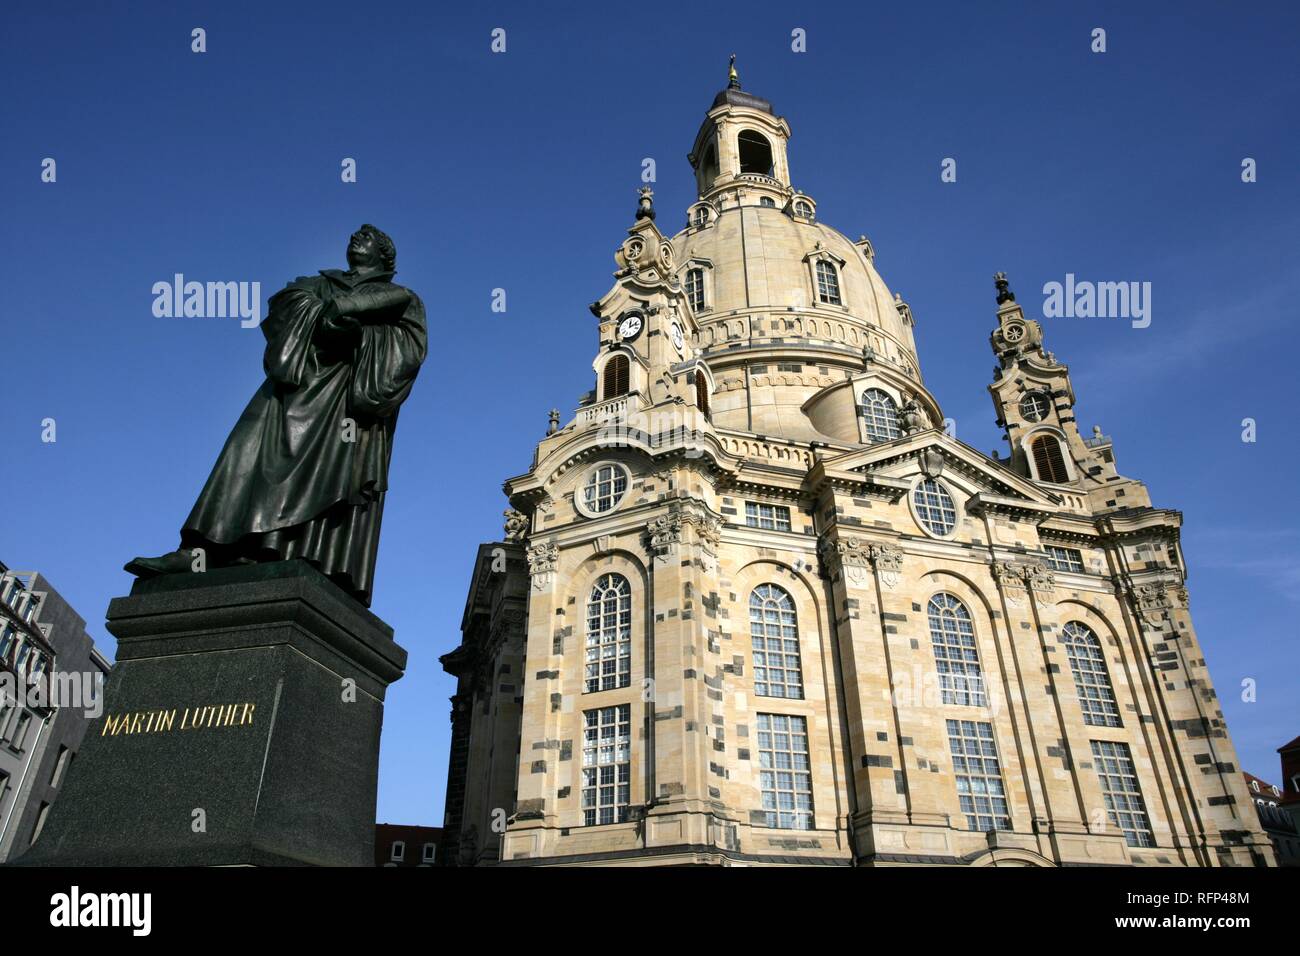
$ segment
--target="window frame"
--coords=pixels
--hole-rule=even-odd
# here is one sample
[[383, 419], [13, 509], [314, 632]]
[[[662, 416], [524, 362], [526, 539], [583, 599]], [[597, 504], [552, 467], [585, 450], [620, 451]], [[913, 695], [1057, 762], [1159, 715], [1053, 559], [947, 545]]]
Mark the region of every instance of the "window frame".
[[[824, 256], [819, 256], [814, 261], [814, 289], [815, 301], [817, 305], [829, 305], [844, 308], [844, 300], [840, 270], [835, 262]], [[823, 282], [823, 269], [829, 271], [830, 282]]]
[[[858, 406], [858, 411], [862, 424], [864, 440], [871, 444], [879, 444], [902, 438], [902, 431], [898, 421], [898, 402], [893, 396], [879, 387], [872, 386], [863, 391]], [[876, 437], [882, 414], [885, 419], [883, 428], [887, 432], [893, 432], [882, 437]], [[885, 403], [884, 410], [880, 411], [881, 399]]]
[[[1010, 803], [992, 722], [957, 718], [945, 718], [945, 731], [958, 799], [958, 806], [970, 832], [985, 832], [1014, 829], [1011, 817]], [[960, 754], [954, 744], [959, 741], [976, 741], [978, 753], [968, 753], [963, 742]], [[988, 787], [989, 780], [997, 780], [998, 792], [993, 794]], [[990, 801], [987, 812], [980, 810], [980, 798]], [[984, 780], [983, 787], [971, 787], [970, 779]], [[981, 817], [989, 817], [992, 825], [987, 827], [980, 825]], [[971, 773], [971, 761], [979, 761], [977, 772]], [[974, 736], [966, 733], [968, 724], [975, 730]], [[982, 744], [987, 741], [992, 752], [987, 752]], [[999, 799], [1001, 803], [1000, 814], [994, 801]], [[958, 734], [954, 740], [953, 725], [957, 725]], [[993, 764], [991, 770], [986, 764], [990, 759]], [[963, 797], [969, 800], [969, 811]], [[988, 734], [980, 733], [986, 727]], [[967, 789], [963, 790], [963, 779]]]
[[[780, 505], [763, 502], [745, 500], [745, 526], [762, 530], [768, 530], [793, 532], [792, 515], [790, 507], [786, 505]], [[771, 520], [771, 528], [763, 525], [763, 520]], [[764, 516], [763, 510], [768, 508], [771, 512], [770, 516]], [[785, 527], [780, 526], [783, 520]]]
[[[940, 540], [949, 540], [956, 536], [961, 526], [961, 515], [956, 498], [946, 483], [935, 477], [921, 474], [913, 484], [908, 493], [908, 499], [913, 517], [920, 529], [930, 537]], [[951, 528], [946, 532], [940, 532], [931, 528], [916, 500], [917, 493], [926, 483], [931, 483], [946, 496], [947, 500], [951, 503], [953, 515]], [[931, 505], [927, 503], [925, 508], [929, 509]]]
[[[790, 591], [774, 582], [764, 581], [751, 588], [746, 604], [750, 635], [750, 647], [753, 665], [753, 684], [755, 697], [785, 700], [804, 700], [807, 696], [802, 674], [802, 645], [799, 628], [797, 603]], [[779, 681], [773, 681], [771, 656], [775, 654], [781, 659], [775, 668], [782, 676]], [[770, 646], [773, 640], [780, 643], [776, 651]], [[773, 611], [777, 615], [774, 622], [770, 616]], [[793, 642], [793, 652], [786, 644]], [[780, 689], [781, 693], [773, 693], [774, 687]], [[756, 626], [763, 633], [755, 633]], [[770, 633], [774, 626], [777, 633]], [[792, 673], [795, 681], [789, 680]]]
[[1070, 573], [1086, 573], [1086, 568], [1081, 550], [1048, 544], [1043, 546], [1051, 570]]
[[628, 355], [620, 351], [616, 351], [606, 359], [605, 363], [601, 367], [601, 402], [613, 400], [630, 394], [631, 362]]
[[[1126, 741], [1090, 739], [1093, 768], [1096, 774], [1108, 822], [1123, 834], [1127, 845], [1139, 848], [1154, 848], [1158, 847], [1149, 812], [1146, 807], [1131, 748]], [[1113, 779], [1132, 779], [1132, 790], [1111, 790], [1109, 781]], [[1121, 814], [1128, 818], [1140, 818], [1144, 825], [1142, 829], [1125, 827]], [[1123, 797], [1127, 806], [1115, 807], [1112, 797]], [[1113, 761], [1119, 766], [1112, 772], [1103, 761]]]
[[[1052, 409], [1052, 400], [1050, 395], [1047, 391], [1040, 389], [1033, 389], [1024, 394], [1017, 405], [1021, 417], [1034, 424], [1041, 424], [1050, 416]], [[1037, 418], [1030, 417], [1025, 407], [1026, 403], [1040, 398], [1044, 404], [1041, 416]]]
[[[760, 824], [751, 821], [751, 825], [759, 828], [806, 832], [816, 829], [815, 785], [812, 773], [810, 716], [800, 714], [784, 714], [761, 711], [756, 713], [754, 747], [758, 757], [758, 777], [757, 784], [760, 800], [758, 813], [763, 814], [766, 821], [776, 820], [775, 824], [768, 822]], [[799, 797], [804, 794], [797, 778], [807, 778], [806, 807], [799, 806]], [[790, 809], [784, 811], [781, 807], [781, 795], [787, 793], [792, 796]], [[777, 750], [777, 737], [782, 734], [789, 738], [786, 749]], [[779, 767], [778, 754], [790, 755], [789, 767]], [[803, 737], [805, 751], [794, 750], [795, 737]], [[789, 815], [794, 826], [781, 826], [783, 811]], [[789, 773], [790, 787], [781, 787], [781, 773]], [[764, 775], [770, 775], [773, 785], [769, 788], [764, 787]], [[763, 747], [764, 734], [772, 738], [769, 747]], [[767, 793], [773, 794], [772, 807], [767, 807]], [[771, 767], [764, 766], [766, 756], [771, 755]], [[804, 757], [805, 767], [798, 766], [800, 754]], [[776, 721], [786, 721], [784, 728], [777, 726]]]
[[[573, 499], [575, 510], [584, 517], [593, 519], [607, 516], [616, 512], [628, 501], [633, 479], [630, 469], [619, 461], [607, 459], [593, 465], [584, 472], [575, 487]], [[602, 510], [596, 510], [590, 507], [586, 499], [586, 490], [600, 470], [609, 466], [621, 472], [623, 479], [623, 490], [616, 494], [610, 506]], [[611, 480], [611, 487], [617, 487], [617, 478]]]
[[[930, 635], [931, 649], [939, 682], [941, 703], [945, 706], [988, 708], [989, 700], [987, 681], [983, 672], [978, 638], [969, 608], [958, 596], [946, 591], [938, 591], [929, 598], [926, 605], [927, 628]], [[952, 628], [947, 628], [944, 623], [951, 617], [957, 624]]]
[[[1051, 429], [1040, 429], [1025, 436], [1024, 445], [1036, 480], [1043, 483], [1056, 484], [1068, 484], [1074, 481], [1075, 477], [1069, 457], [1066, 453], [1066, 445], [1064, 437]], [[1040, 444], [1048, 440], [1053, 442], [1064, 477], [1060, 479], [1044, 476], [1037, 450]], [[1055, 465], [1049, 454], [1048, 461], [1049, 465]]]
[[[592, 694], [624, 689], [631, 686], [632, 633], [633, 623], [632, 589], [630, 580], [622, 573], [610, 571], [599, 575], [591, 585], [584, 604], [583, 675], [583, 694]], [[593, 645], [592, 608], [599, 605], [599, 625], [594, 633], [599, 638]], [[614, 669], [610, 675], [605, 675], [604, 666], [606, 659], [613, 660]], [[610, 612], [605, 609], [611, 593], [615, 596], [614, 610]], [[591, 687], [592, 678], [589, 673], [593, 663], [597, 666], [595, 678], [596, 687]], [[612, 613], [614, 623], [607, 626], [605, 620]], [[613, 651], [611, 659], [606, 657], [605, 650], [612, 647]], [[594, 663], [591, 657], [593, 649], [598, 652]], [[607, 687], [606, 676], [613, 678]]]
[[[1123, 726], [1122, 716], [1100, 638], [1092, 628], [1079, 620], [1069, 620], [1062, 628], [1062, 641], [1075, 685], [1076, 698], [1086, 726], [1117, 729]], [[1083, 649], [1084, 653], [1076, 653], [1076, 649]]]
[[[582, 714], [582, 751], [578, 792], [579, 810], [582, 815], [582, 827], [624, 824], [628, 821], [631, 804], [632, 770], [632, 710], [630, 702], [583, 709]], [[599, 770], [605, 765], [613, 768], [612, 781], [605, 783]], [[614, 802], [610, 804], [603, 803], [601, 791], [606, 788], [613, 789]], [[605, 736], [601, 732], [607, 725], [614, 728], [611, 744], [604, 744]], [[602, 762], [603, 752], [607, 747], [613, 751], [613, 762]], [[611, 808], [613, 820], [601, 820], [601, 811], [607, 807]], [[589, 790], [595, 790], [593, 806], [587, 807], [587, 794]], [[606, 722], [603, 716], [610, 711], [614, 711], [614, 720]], [[594, 762], [588, 763], [589, 752], [594, 752]], [[595, 772], [594, 782], [589, 783], [589, 774]], [[593, 745], [590, 733], [594, 728], [596, 732]], [[597, 719], [594, 725], [589, 719], [594, 713]], [[627, 730], [624, 737], [619, 731], [625, 725]]]

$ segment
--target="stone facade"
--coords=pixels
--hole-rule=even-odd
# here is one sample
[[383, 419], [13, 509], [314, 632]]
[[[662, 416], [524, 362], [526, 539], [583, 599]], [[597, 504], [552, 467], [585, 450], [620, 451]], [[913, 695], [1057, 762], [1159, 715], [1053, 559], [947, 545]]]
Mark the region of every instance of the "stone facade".
[[942, 409], [921, 378], [910, 308], [880, 280], [869, 240], [852, 241], [819, 222], [815, 201], [791, 187], [785, 149], [791, 127], [734, 78], [707, 114], [690, 157], [701, 193], [675, 237], [661, 234], [648, 190], [618, 252], [614, 288], [591, 307], [599, 332], [595, 389], [569, 422], [539, 442], [531, 470], [507, 481], [506, 540], [479, 548], [460, 646], [442, 659], [457, 681], [442, 862], [453, 865], [602, 863], [1271, 865], [1274, 858], [1251, 805], [1190, 618], [1178, 512], [1152, 507], [1142, 483], [1117, 475], [1109, 438], [1079, 436], [1068, 369], [1042, 348], [1042, 327], [1024, 316], [1001, 275], [992, 345], [1000, 366], [990, 392], [1012, 450], [1006, 459], [980, 454], [945, 432]]

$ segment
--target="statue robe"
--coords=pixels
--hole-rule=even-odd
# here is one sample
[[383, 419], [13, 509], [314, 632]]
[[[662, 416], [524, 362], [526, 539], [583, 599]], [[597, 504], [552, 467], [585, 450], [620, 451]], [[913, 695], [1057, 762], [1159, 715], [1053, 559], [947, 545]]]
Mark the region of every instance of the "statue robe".
[[209, 548], [218, 564], [241, 558], [261, 561], [304, 558], [365, 605], [370, 604], [382, 513], [398, 409], [410, 391], [427, 350], [426, 310], [414, 292], [401, 314], [357, 314], [363, 323], [358, 346], [344, 353], [332, 352], [317, 334], [327, 303], [364, 283], [388, 283], [394, 273], [376, 273], [361, 279], [339, 270], [323, 270], [319, 276], [298, 278], [270, 299], [269, 312], [261, 327], [267, 342], [263, 360], [267, 378], [237, 421], [182, 531], [182, 548]]

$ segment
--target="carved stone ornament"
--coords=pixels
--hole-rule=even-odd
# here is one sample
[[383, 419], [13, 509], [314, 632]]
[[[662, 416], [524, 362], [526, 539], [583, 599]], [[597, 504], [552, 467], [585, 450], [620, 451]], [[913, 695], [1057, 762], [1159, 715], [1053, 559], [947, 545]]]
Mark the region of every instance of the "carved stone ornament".
[[[915, 395], [911, 395], [898, 413], [898, 419], [900, 430], [905, 434], [909, 434], [926, 429], [930, 426], [929, 417], [921, 407]], [[940, 470], [943, 464], [940, 462]]]
[[1045, 605], [1051, 598], [1055, 590], [1056, 584], [1053, 570], [1045, 565], [1036, 563], [1030, 563], [1025, 566], [1025, 576], [1036, 601], [1041, 605]]
[[714, 555], [720, 538], [722, 523], [702, 502], [691, 500], [671, 501], [667, 512], [651, 520], [647, 526], [649, 548], [653, 555], [661, 558], [684, 540], [684, 529], [689, 526], [693, 529], [693, 542], [701, 548], [698, 556], [709, 557]]
[[513, 509], [508, 509], [503, 513], [504, 523], [504, 537], [507, 542], [522, 542], [525, 538], [529, 529], [529, 520], [527, 516]]
[[559, 557], [559, 549], [552, 543], [545, 543], [529, 547], [526, 552], [533, 589], [539, 591], [544, 591], [553, 584]]
[[1186, 588], [1178, 583], [1160, 581], [1156, 582], [1131, 585], [1129, 593], [1135, 610], [1144, 623], [1152, 630], [1162, 630], [1170, 625], [1168, 612], [1176, 608], [1186, 608], [1188, 601]]
[[1018, 562], [1002, 561], [995, 561], [992, 567], [994, 576], [1008, 604], [1016, 608], [1024, 606], [1027, 595], [1026, 584], [1022, 566]]
[[926, 448], [921, 457], [921, 465], [923, 473], [929, 478], [938, 478], [944, 471], [944, 456], [937, 448]]
[[901, 576], [903, 556], [902, 550], [894, 546], [886, 544], [873, 544], [870, 551], [876, 571], [882, 583], [891, 590], [897, 586]]
[[651, 551], [657, 554], [666, 552], [673, 546], [681, 543], [682, 527], [681, 516], [679, 512], [670, 512], [653, 519], [648, 523], [649, 545]]
[[819, 551], [822, 567], [826, 574], [833, 575], [839, 571], [847, 584], [854, 587], [864, 587], [868, 581], [870, 565], [869, 543], [854, 537], [843, 538], [823, 536], [819, 542]]

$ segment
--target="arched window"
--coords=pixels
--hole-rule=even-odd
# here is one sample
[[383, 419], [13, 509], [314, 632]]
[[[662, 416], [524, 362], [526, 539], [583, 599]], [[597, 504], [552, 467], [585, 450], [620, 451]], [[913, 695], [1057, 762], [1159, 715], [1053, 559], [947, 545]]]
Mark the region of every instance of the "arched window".
[[740, 163], [740, 172], [772, 176], [773, 168], [772, 149], [767, 139], [761, 134], [752, 130], [744, 130], [739, 133], [737, 140]]
[[943, 703], [967, 706], [985, 706], [987, 702], [970, 614], [964, 604], [953, 595], [941, 592], [930, 599], [928, 607], [928, 618]]
[[879, 389], [872, 388], [867, 390], [863, 395], [861, 407], [867, 439], [873, 443], [888, 441], [900, 437], [897, 407], [891, 396]]
[[708, 223], [710, 216], [708, 207], [702, 206], [695, 210], [694, 214], [693, 225], [700, 226]]
[[708, 420], [710, 416], [709, 394], [709, 385], [706, 376], [698, 369], [695, 373], [695, 381], [697, 405], [702, 415]]
[[760, 696], [803, 699], [799, 643], [795, 610], [790, 594], [774, 584], [763, 584], [754, 589], [749, 598], [750, 619], [754, 656], [755, 693]]
[[698, 313], [706, 307], [703, 268], [692, 268], [687, 271], [684, 284], [684, 290], [693, 311]]
[[764, 196], [760, 198], [760, 206], [770, 208], [775, 208], [775, 203], [772, 197]]
[[1059, 440], [1053, 435], [1044, 434], [1034, 439], [1031, 444], [1032, 453], [1039, 481], [1062, 483], [1069, 481], [1069, 476], [1061, 449]]
[[945, 488], [936, 479], [926, 478], [917, 485], [912, 494], [912, 501], [917, 516], [922, 525], [933, 534], [942, 537], [952, 532], [956, 523], [956, 514], [955, 503]]
[[811, 205], [803, 201], [797, 201], [794, 205], [794, 211], [796, 215], [807, 218], [812, 218], [813, 212]]
[[1103, 650], [1097, 637], [1087, 626], [1077, 621], [1070, 621], [1062, 628], [1068, 659], [1077, 689], [1079, 702], [1086, 725], [1120, 727], [1121, 722], [1116, 700], [1108, 674]]
[[627, 687], [630, 683], [631, 635], [631, 606], [630, 585], [624, 576], [612, 573], [601, 576], [593, 588], [587, 604], [587, 628], [585, 652], [585, 691], [592, 692]]
[[819, 259], [816, 264], [816, 270], [818, 298], [820, 302], [837, 305], [842, 304], [837, 270], [833, 263], [825, 259]]
[[608, 400], [626, 394], [629, 389], [629, 373], [630, 365], [627, 356], [619, 354], [609, 359], [604, 366], [602, 400]]

